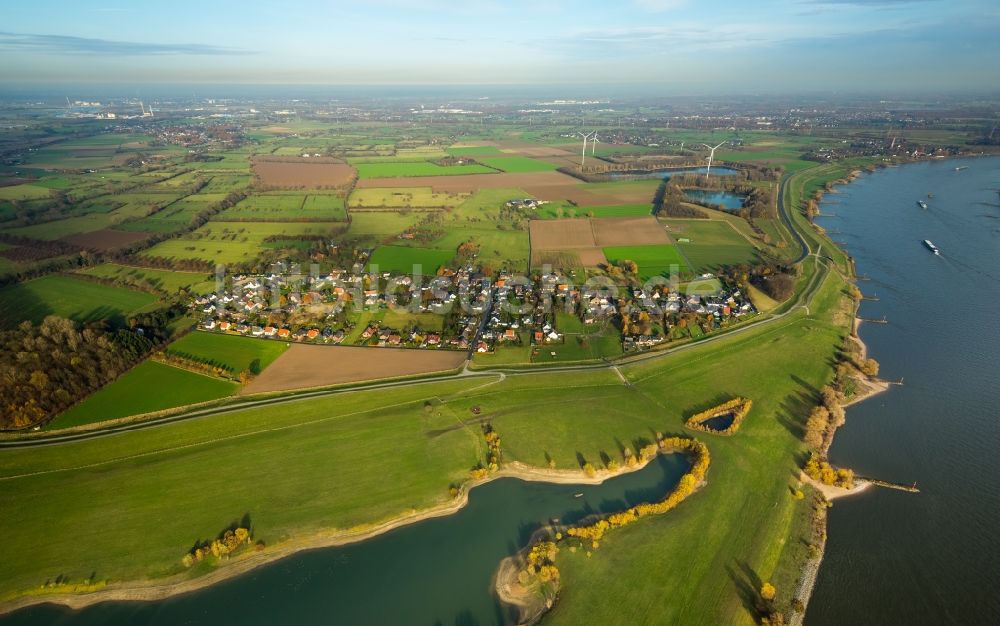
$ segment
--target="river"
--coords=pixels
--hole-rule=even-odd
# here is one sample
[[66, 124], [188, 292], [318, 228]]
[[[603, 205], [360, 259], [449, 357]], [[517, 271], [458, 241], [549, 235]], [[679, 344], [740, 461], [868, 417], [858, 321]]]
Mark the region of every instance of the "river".
[[201, 590], [156, 602], [107, 602], [76, 611], [50, 605], [31, 607], [0, 618], [0, 624], [77, 626], [108, 625], [135, 626], [321, 624], [365, 625], [460, 626], [506, 625], [514, 623], [492, 594], [492, 578], [501, 560], [526, 545], [532, 532], [553, 517], [567, 524], [592, 513], [618, 511], [643, 502], [661, 500], [690, 466], [683, 454], [662, 455], [641, 470], [591, 486], [538, 483], [506, 478], [472, 489], [467, 506], [454, 515], [426, 520], [357, 544], [305, 551]]
[[[864, 293], [880, 300], [862, 302], [860, 316], [888, 320], [889, 324], [863, 324], [859, 333], [881, 365], [881, 377], [905, 383], [848, 409], [846, 425], [838, 431], [830, 453], [832, 463], [854, 468], [860, 474], [919, 486], [919, 495], [876, 488], [837, 502], [830, 512], [827, 551], [806, 616], [805, 626], [1000, 624], [1000, 472], [1000, 327], [998, 321], [1000, 282], [1000, 158], [921, 162], [868, 174], [826, 196], [820, 210], [836, 215], [819, 219], [856, 259], [858, 274], [871, 279], [857, 283]], [[928, 238], [942, 250], [938, 258], [921, 244]], [[926, 211], [916, 205], [919, 198], [929, 203]]]

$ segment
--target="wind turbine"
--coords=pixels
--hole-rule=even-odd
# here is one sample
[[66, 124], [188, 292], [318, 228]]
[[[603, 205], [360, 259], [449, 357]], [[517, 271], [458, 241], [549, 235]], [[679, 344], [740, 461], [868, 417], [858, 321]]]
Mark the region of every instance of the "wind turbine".
[[706, 180], [710, 173], [711, 166], [714, 159], [714, 153], [716, 149], [717, 149], [726, 143], [726, 141], [724, 141], [719, 144], [713, 147], [706, 144], [701, 144], [706, 148], [710, 149], [710, 154], [708, 158], [708, 163], [706, 171]]
[[587, 143], [591, 136], [596, 136], [597, 132], [598, 131], [594, 131], [590, 133], [577, 132], [577, 134], [583, 138], [583, 144], [581, 156], [581, 171], [584, 166], [585, 162], [586, 151]]
[[592, 150], [592, 156], [594, 156], [596, 152], [596, 144], [599, 143], [598, 135], [596, 130], [591, 144]]

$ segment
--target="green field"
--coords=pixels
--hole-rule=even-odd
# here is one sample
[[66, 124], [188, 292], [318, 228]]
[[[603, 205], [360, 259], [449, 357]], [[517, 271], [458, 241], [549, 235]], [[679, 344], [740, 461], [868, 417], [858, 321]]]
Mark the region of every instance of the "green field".
[[51, 196], [50, 190], [44, 187], [31, 184], [16, 185], [0, 187], [0, 200], [26, 200], [47, 198]]
[[143, 252], [143, 255], [176, 259], [197, 259], [214, 263], [234, 263], [250, 261], [256, 258], [265, 247], [264, 242], [269, 237], [285, 235], [330, 235], [339, 226], [335, 223], [319, 222], [237, 222], [211, 221], [200, 228], [177, 239], [166, 240]]
[[608, 247], [603, 249], [606, 258], [613, 263], [628, 260], [634, 261], [638, 265], [640, 280], [647, 280], [654, 276], [670, 276], [671, 266], [676, 266], [682, 274], [691, 269], [686, 261], [675, 245], [664, 244], [660, 245], [626, 246]]
[[373, 208], [440, 208], [457, 206], [468, 198], [468, 194], [448, 193], [436, 193], [429, 187], [416, 187], [412, 188], [368, 188], [356, 189], [351, 193], [348, 204], [352, 209]]
[[247, 369], [254, 374], [260, 373], [287, 349], [288, 344], [280, 341], [216, 333], [195, 331], [170, 344], [167, 348], [167, 353], [222, 367], [235, 375]]
[[348, 219], [343, 198], [335, 195], [299, 194], [266, 194], [250, 196], [236, 205], [218, 214], [217, 219], [223, 221], [288, 221], [305, 220], [328, 221], [342, 221]]
[[[238, 384], [192, 372], [161, 363], [146, 360], [121, 377], [56, 418], [49, 427], [60, 429], [125, 417], [137, 414], [159, 411], [179, 406], [203, 402], [229, 396], [237, 390]], [[169, 393], [150, 393], [156, 389], [169, 391]]]
[[408, 247], [387, 245], [376, 248], [369, 261], [368, 268], [373, 268], [377, 266], [379, 272], [390, 272], [397, 275], [408, 275], [414, 273], [414, 266], [420, 265], [423, 275], [434, 275], [442, 265], [447, 264], [455, 255], [455, 251], [444, 249], [413, 247]]
[[556, 219], [577, 216], [590, 216], [599, 218], [608, 217], [639, 217], [652, 215], [652, 204], [625, 204], [621, 205], [596, 206], [590, 207], [569, 207], [558, 205], [544, 205], [538, 209], [535, 215], [540, 218], [547, 219]]
[[539, 160], [526, 157], [516, 156], [499, 157], [477, 158], [478, 162], [499, 170], [510, 173], [521, 173], [551, 171], [557, 170], [558, 166], [554, 164]]
[[457, 166], [442, 166], [428, 161], [420, 162], [372, 163], [356, 165], [360, 179], [377, 178], [435, 176], [475, 174], [488, 174], [497, 173], [494, 169], [476, 164]]
[[195, 293], [209, 293], [215, 289], [215, 278], [205, 273], [168, 270], [129, 266], [111, 263], [106, 263], [78, 270], [76, 273], [123, 281], [133, 285], [146, 286], [172, 293], [176, 293], [179, 289], [188, 289]]
[[49, 315], [56, 315], [80, 322], [108, 319], [116, 323], [123, 323], [128, 315], [152, 307], [158, 300], [151, 294], [122, 287], [106, 286], [87, 280], [58, 275], [50, 275], [45, 277], [0, 288], [0, 327], [12, 328], [22, 321], [27, 320], [37, 324]]
[[456, 156], [500, 155], [503, 153], [495, 146], [455, 146], [445, 150], [449, 155]]
[[692, 270], [698, 272], [716, 271], [720, 266], [752, 262], [758, 259], [758, 253], [753, 244], [726, 220], [699, 220], [661, 219], [660, 221], [669, 227], [669, 231], [676, 244], [678, 249], [690, 264]]

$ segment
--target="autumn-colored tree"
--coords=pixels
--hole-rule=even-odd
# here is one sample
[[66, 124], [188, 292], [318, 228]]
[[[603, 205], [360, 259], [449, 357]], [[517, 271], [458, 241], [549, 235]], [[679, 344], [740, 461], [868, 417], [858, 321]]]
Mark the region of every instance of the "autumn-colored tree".
[[870, 377], [874, 377], [878, 375], [880, 368], [879, 363], [874, 359], [868, 357], [861, 365], [861, 369], [864, 374]]
[[812, 450], [821, 450], [825, 439], [825, 435], [830, 423], [830, 412], [823, 406], [818, 406], [813, 408], [806, 422], [805, 442]]
[[776, 596], [776, 588], [772, 584], [768, 582], [764, 582], [761, 587], [760, 592], [761, 598], [767, 601], [773, 601]]

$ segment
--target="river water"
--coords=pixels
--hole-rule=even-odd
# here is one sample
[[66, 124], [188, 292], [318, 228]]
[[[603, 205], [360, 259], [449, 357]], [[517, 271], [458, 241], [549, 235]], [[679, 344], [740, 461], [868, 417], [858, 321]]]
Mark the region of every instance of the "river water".
[[[1000, 624], [1000, 323], [1000, 197], [1000, 157], [913, 164], [865, 175], [827, 196], [820, 209], [836, 216], [819, 219], [856, 259], [858, 274], [872, 279], [857, 283], [864, 293], [880, 300], [862, 302], [861, 317], [889, 320], [887, 325], [863, 324], [859, 333], [881, 365], [881, 377], [905, 383], [848, 409], [846, 425], [838, 431], [830, 455], [833, 463], [854, 468], [860, 474], [908, 484], [916, 482], [922, 493], [913, 494], [877, 488], [836, 502], [830, 513], [827, 551], [806, 616], [806, 626]], [[929, 238], [942, 252], [937, 258], [921, 243]], [[926, 211], [916, 205], [919, 198], [929, 203]]]
[[46, 624], [86, 626], [111, 624], [125, 626], [328, 624], [359, 626], [425, 625], [458, 626], [508, 625], [514, 622], [492, 595], [492, 578], [501, 560], [526, 545], [532, 532], [554, 517], [569, 524], [591, 513], [619, 511], [639, 503], [663, 499], [690, 465], [682, 454], [661, 455], [644, 469], [592, 486], [545, 484], [503, 478], [472, 490], [467, 506], [454, 515], [423, 521], [354, 545], [302, 552], [221, 583], [188, 594], [156, 602], [108, 602], [77, 611], [46, 605], [33, 607], [0, 618], [0, 625], [35, 625]]

